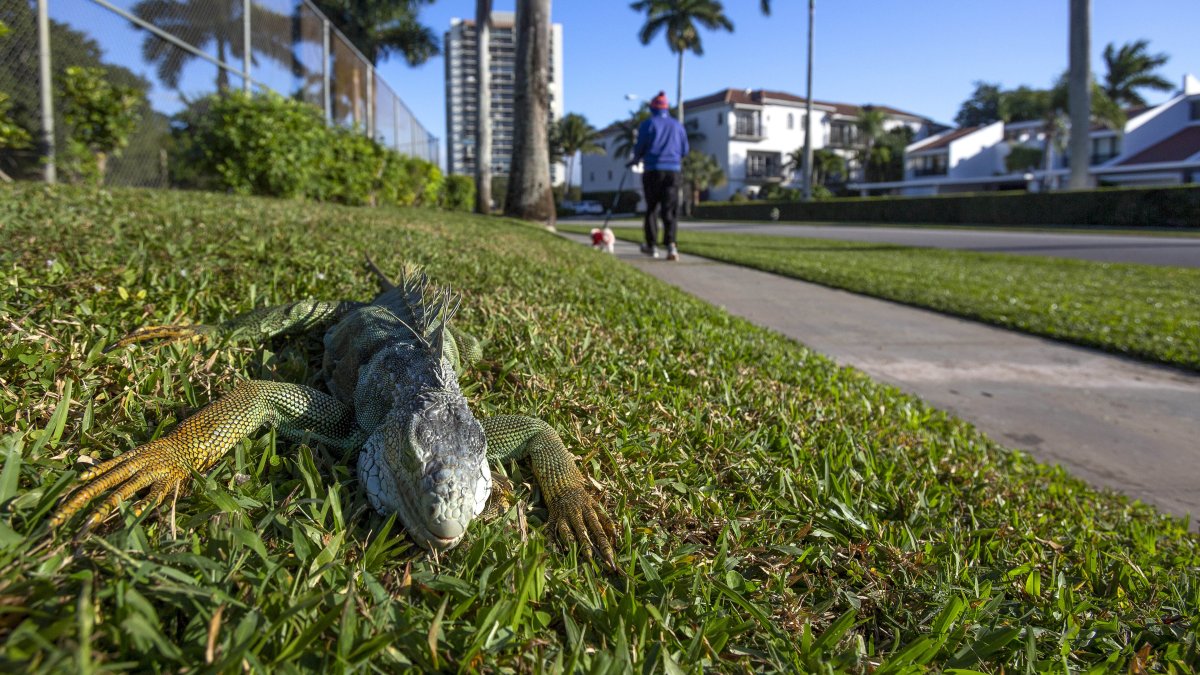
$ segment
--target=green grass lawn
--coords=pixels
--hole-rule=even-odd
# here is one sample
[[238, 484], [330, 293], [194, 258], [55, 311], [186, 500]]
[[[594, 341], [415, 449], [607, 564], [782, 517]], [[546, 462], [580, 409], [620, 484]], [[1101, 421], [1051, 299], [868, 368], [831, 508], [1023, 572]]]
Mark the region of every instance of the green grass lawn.
[[[1200, 370], [1200, 269], [1097, 262], [1046, 257], [972, 252], [795, 237], [686, 231], [678, 233], [681, 251], [1040, 335], [1192, 370]], [[614, 229], [619, 238], [641, 242], [641, 227]], [[564, 231], [587, 231], [565, 224]]]
[[[1107, 493], [996, 445], [968, 425], [787, 340], [686, 296], [622, 263], [525, 224], [421, 210], [371, 210], [205, 194], [129, 191], [100, 192], [1, 185], [0, 386], [0, 671], [255, 671], [432, 670], [638, 672], [918, 672], [928, 667], [1000, 673], [1070, 670], [1184, 672], [1200, 667], [1200, 542], [1181, 521]], [[520, 413], [541, 416], [561, 431], [622, 532], [619, 575], [605, 574], [547, 537], [543, 501], [528, 488], [527, 465], [510, 466], [521, 500], [501, 518], [474, 524], [463, 545], [433, 560], [371, 510], [342, 454], [319, 446], [295, 446], [264, 432], [242, 443], [171, 507], [136, 518], [126, 513], [80, 539], [47, 530], [47, 515], [84, 458], [105, 459], [159, 436], [244, 376], [312, 383], [320, 360], [318, 340], [277, 340], [268, 345], [191, 344], [101, 353], [104, 346], [134, 326], [185, 320], [212, 323], [258, 306], [303, 298], [366, 299], [375, 291], [362, 254], [393, 272], [408, 260], [464, 293], [459, 326], [487, 338], [484, 362], [464, 376], [466, 394], [479, 414]]]

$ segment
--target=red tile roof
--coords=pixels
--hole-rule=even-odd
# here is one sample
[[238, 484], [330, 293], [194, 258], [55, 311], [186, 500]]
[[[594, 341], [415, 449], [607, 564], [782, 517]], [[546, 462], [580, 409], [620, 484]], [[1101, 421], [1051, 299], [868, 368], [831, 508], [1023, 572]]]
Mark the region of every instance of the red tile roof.
[[[752, 105], [761, 105], [774, 101], [801, 104], [807, 102], [804, 98], [790, 93], [770, 90], [726, 89], [712, 94], [685, 101], [685, 109], [693, 108], [718, 103]], [[813, 105], [833, 109], [835, 113], [853, 117], [857, 115], [860, 108], [872, 108], [881, 110], [890, 116], [901, 116], [919, 120], [928, 120], [923, 116], [900, 110], [889, 106], [866, 104], [862, 105], [814, 100]]]
[[1173, 135], [1157, 143], [1118, 163], [1118, 166], [1184, 161], [1200, 152], [1200, 125], [1194, 125], [1185, 128]]
[[908, 151], [909, 154], [915, 154], [945, 148], [952, 142], [969, 134], [974, 132], [983, 126], [975, 126], [958, 128], [945, 133], [940, 136], [934, 136], [929, 138], [927, 143]]

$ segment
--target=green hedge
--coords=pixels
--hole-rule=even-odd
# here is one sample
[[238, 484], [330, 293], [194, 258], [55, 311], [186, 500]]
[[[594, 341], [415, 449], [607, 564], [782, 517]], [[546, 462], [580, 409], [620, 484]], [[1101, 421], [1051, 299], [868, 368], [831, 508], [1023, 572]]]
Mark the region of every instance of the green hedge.
[[328, 126], [317, 108], [273, 94], [256, 95], [234, 92], [210, 96], [196, 101], [176, 118], [170, 172], [174, 186], [288, 198], [304, 198], [353, 205], [433, 206], [462, 211], [470, 210], [474, 200], [474, 188], [469, 179], [458, 177], [447, 180], [438, 167], [430, 162], [397, 153], [355, 130]]
[[888, 197], [843, 199], [806, 203], [761, 201], [741, 204], [723, 203], [704, 203], [695, 208], [695, 216], [702, 219], [769, 220], [771, 209], [778, 208], [780, 221], [832, 221], [1012, 225], [1093, 225], [1131, 227], [1147, 226], [1168, 227], [1200, 227], [1200, 186], [1140, 188], [1106, 188], [1084, 191], [1039, 193], [1001, 192], [925, 197]]

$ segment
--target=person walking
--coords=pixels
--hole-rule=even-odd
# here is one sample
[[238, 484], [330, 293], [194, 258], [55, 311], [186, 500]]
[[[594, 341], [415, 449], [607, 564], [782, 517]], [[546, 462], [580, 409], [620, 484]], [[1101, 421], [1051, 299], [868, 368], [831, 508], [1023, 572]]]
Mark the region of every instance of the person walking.
[[658, 237], [657, 211], [661, 212], [663, 223], [663, 246], [666, 250], [667, 260], [675, 261], [679, 258], [676, 245], [677, 222], [680, 190], [682, 186], [681, 169], [683, 159], [690, 150], [686, 132], [682, 124], [670, 116], [668, 100], [664, 92], [660, 91], [650, 104], [652, 116], [639, 125], [633, 159], [628, 166], [644, 161], [643, 185], [647, 208], [644, 220], [645, 243], [641, 247], [642, 252], [654, 258], [660, 257], [656, 245]]

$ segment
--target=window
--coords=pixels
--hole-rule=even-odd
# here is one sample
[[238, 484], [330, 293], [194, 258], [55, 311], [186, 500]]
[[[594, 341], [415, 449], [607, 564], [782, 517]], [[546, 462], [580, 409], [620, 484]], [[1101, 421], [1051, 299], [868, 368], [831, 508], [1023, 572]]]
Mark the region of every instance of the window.
[[855, 147], [858, 141], [856, 127], [850, 122], [835, 121], [831, 125], [829, 145], [842, 148]]
[[723, 120], [724, 114], [723, 112], [719, 112], [718, 114], [717, 112], [717, 126], [722, 126], [723, 124]]
[[610, 180], [611, 181], [613, 177], [613, 173], [612, 170], [608, 170], [608, 180]]
[[792, 113], [787, 113], [787, 129], [790, 130], [794, 129], [794, 117]]
[[593, 172], [589, 172], [589, 181], [593, 182], [595, 181], [594, 170]]
[[1120, 154], [1118, 138], [1115, 136], [1108, 136], [1093, 139], [1091, 143], [1091, 164], [1099, 164], [1107, 161], [1115, 157]]
[[1192, 99], [1189, 104], [1190, 120], [1200, 120], [1200, 99]]
[[947, 172], [947, 167], [948, 153], [938, 153], [936, 154], [923, 156], [914, 158], [910, 160], [909, 167], [913, 172], [914, 176], [945, 175]]
[[781, 153], [751, 151], [747, 153], [746, 166], [746, 178], [751, 179], [759, 179], [776, 178], [781, 176]]
[[760, 137], [764, 135], [762, 131], [761, 116], [761, 112], [756, 110], [740, 110], [735, 112], [735, 135], [742, 136]]

